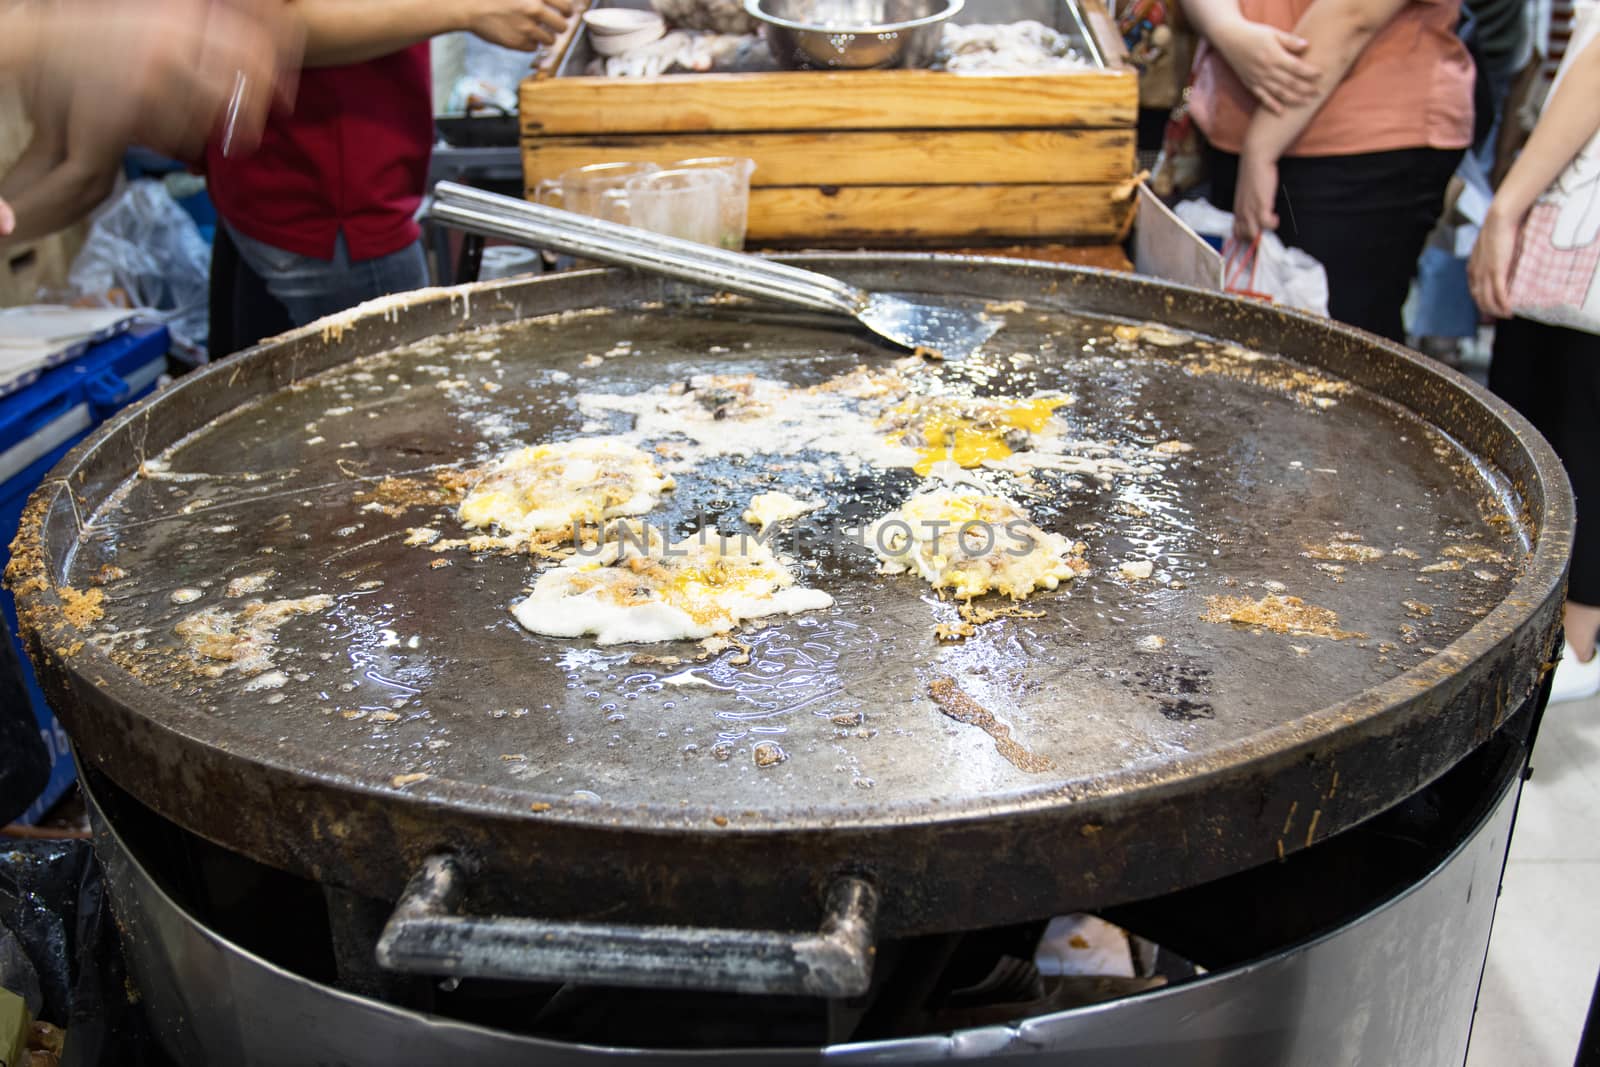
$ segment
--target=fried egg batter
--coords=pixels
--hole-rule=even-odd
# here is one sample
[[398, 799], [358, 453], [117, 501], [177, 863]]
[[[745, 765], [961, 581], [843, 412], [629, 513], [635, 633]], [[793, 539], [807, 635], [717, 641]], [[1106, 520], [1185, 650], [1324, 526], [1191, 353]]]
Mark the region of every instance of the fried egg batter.
[[754, 495], [742, 516], [745, 521], [760, 528], [795, 519], [823, 507], [823, 503], [803, 500], [779, 491], [770, 491]]
[[662, 441], [676, 468], [688, 472], [707, 457], [756, 454], [791, 455], [810, 450], [837, 455], [851, 464], [887, 467], [912, 465], [916, 452], [887, 444], [873, 423], [876, 413], [857, 410], [862, 403], [848, 395], [821, 389], [802, 389], [751, 375], [700, 375], [686, 381], [631, 394], [587, 393], [579, 397], [580, 410], [593, 417], [622, 413], [635, 417], [629, 438], [646, 446]]
[[501, 458], [469, 492], [457, 511], [461, 523], [474, 528], [496, 527], [507, 533], [571, 540], [575, 527], [595, 525], [620, 517], [642, 515], [654, 507], [664, 492], [674, 487], [674, 480], [657, 467], [649, 455], [632, 445], [609, 438], [588, 438], [519, 449]]
[[1038, 589], [1050, 590], [1089, 572], [1083, 557], [1086, 547], [1033, 525], [1021, 507], [1009, 499], [968, 489], [942, 489], [917, 495], [867, 528], [867, 541], [882, 561], [880, 573], [896, 574], [914, 571], [937, 590], [950, 590], [957, 598], [968, 599], [995, 591], [1019, 601]]
[[[1058, 408], [1073, 402], [1069, 395], [1028, 398], [971, 398], [955, 396], [920, 396], [905, 400], [886, 411], [877, 424], [887, 432], [888, 442], [916, 450], [915, 472], [926, 475], [940, 462], [951, 461], [965, 470], [1033, 449], [1036, 437], [1050, 430]], [[1056, 422], [1058, 432], [1065, 427]]]
[[624, 537], [606, 544], [596, 554], [576, 556], [540, 575], [528, 597], [513, 606], [512, 614], [524, 628], [545, 636], [567, 638], [593, 634], [598, 645], [696, 639], [727, 632], [743, 620], [825, 609], [833, 604], [833, 597], [819, 590], [798, 587], [788, 566], [764, 544], [749, 536], [722, 537], [708, 528], [667, 548], [657, 539]]

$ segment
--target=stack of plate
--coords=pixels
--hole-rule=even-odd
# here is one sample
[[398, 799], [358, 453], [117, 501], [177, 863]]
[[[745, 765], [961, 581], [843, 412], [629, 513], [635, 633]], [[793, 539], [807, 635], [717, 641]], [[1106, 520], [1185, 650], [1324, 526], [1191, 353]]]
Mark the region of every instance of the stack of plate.
[[609, 57], [621, 55], [660, 39], [666, 32], [666, 21], [655, 12], [621, 8], [602, 8], [586, 12], [583, 16], [594, 51], [599, 55]]

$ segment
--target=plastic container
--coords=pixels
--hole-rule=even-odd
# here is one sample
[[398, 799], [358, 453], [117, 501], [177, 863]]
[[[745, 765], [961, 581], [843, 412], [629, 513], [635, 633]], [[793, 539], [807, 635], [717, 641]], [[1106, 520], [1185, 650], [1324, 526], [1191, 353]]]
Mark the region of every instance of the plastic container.
[[536, 190], [536, 201], [545, 205], [622, 224], [630, 224], [631, 216], [627, 190], [628, 183], [636, 177], [649, 175], [661, 171], [660, 165], [650, 162], [608, 162], [574, 168], [563, 172], [556, 178], [540, 182]]
[[728, 181], [720, 172], [707, 169], [671, 169], [632, 178], [626, 185], [626, 196], [631, 225], [656, 232], [701, 243], [721, 246], [723, 239], [722, 213]]
[[716, 244], [728, 250], [743, 251], [747, 228], [750, 180], [757, 165], [752, 159], [741, 157], [702, 157], [677, 161], [668, 165], [669, 170], [705, 170], [722, 176], [725, 184], [719, 195], [720, 228]]
[[[171, 338], [164, 326], [135, 323], [124, 333], [88, 349], [82, 357], [44, 372], [36, 382], [0, 400], [0, 568], [10, 561], [9, 547], [19, 528], [21, 514], [29, 496], [61, 458], [100, 423], [153, 390], [164, 371]], [[69, 787], [76, 777], [65, 733], [39, 688], [19, 641], [23, 680], [53, 764], [47, 789], [18, 821], [36, 823]], [[14, 634], [17, 622], [10, 590], [0, 590], [0, 608]]]

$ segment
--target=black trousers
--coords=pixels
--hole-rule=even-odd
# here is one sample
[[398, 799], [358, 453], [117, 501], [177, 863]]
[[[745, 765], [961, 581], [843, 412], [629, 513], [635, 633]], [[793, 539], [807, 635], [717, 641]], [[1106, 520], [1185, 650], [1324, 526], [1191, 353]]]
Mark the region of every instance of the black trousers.
[[1547, 438], [1564, 463], [1575, 493], [1577, 518], [1568, 597], [1579, 604], [1600, 607], [1600, 335], [1517, 318], [1498, 323], [1488, 381], [1490, 389], [1527, 418]]
[[[1303, 249], [1324, 265], [1328, 275], [1331, 318], [1404, 344], [1405, 340], [1401, 311], [1424, 243], [1441, 214], [1445, 189], [1463, 151], [1420, 148], [1353, 155], [1321, 157], [1286, 157], [1279, 162], [1279, 187], [1276, 209], [1280, 221], [1279, 236], [1288, 245]], [[1210, 150], [1211, 203], [1225, 210], [1233, 210], [1239, 157], [1214, 149]]]
[[294, 325], [284, 305], [268, 290], [265, 281], [242, 260], [225, 227], [219, 223], [215, 232], [209, 287], [209, 330], [208, 349], [212, 359], [218, 359], [254, 345], [263, 339], [289, 330]]

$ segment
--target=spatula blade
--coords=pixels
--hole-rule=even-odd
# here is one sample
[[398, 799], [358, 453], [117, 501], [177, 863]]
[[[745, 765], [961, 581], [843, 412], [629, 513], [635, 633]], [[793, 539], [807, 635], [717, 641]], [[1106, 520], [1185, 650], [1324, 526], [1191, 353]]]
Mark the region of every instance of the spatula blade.
[[858, 319], [870, 329], [895, 343], [914, 350], [932, 350], [948, 361], [959, 361], [973, 354], [998, 331], [1003, 321], [984, 315], [979, 304], [920, 294], [910, 297], [884, 293], [872, 293]]

